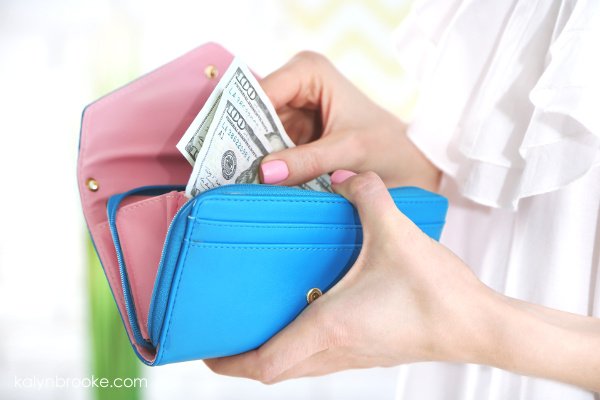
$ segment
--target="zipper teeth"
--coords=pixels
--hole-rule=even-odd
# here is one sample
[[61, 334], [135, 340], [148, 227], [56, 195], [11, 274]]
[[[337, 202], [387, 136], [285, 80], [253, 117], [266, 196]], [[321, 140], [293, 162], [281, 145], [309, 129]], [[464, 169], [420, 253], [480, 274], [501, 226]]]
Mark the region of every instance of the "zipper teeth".
[[[161, 254], [159, 265], [157, 272], [156, 282], [162, 279], [158, 276], [160, 273], [163, 265], [163, 261], [165, 256], [167, 244], [170, 238], [171, 228], [179, 213], [183, 207], [176, 213], [176, 214], [171, 221], [168, 228], [167, 233]], [[156, 303], [152, 297], [151, 299], [151, 304], [150, 311], [154, 317], [155, 312], [154, 311], [155, 306], [156, 308]], [[154, 336], [151, 332], [152, 330], [148, 327], [149, 334], [152, 340], [153, 336]], [[148, 317], [148, 322], [152, 321]], [[154, 323], [152, 323], [152, 328], [154, 328]]]
[[[121, 243], [117, 243], [118, 233], [112, 230], [114, 226], [116, 229], [116, 210], [113, 216], [112, 213], [110, 217], [110, 222], [109, 226], [113, 234], [113, 244], [121, 250], [116, 252], [119, 266], [120, 266], [119, 270], [122, 286], [125, 281], [124, 267], [122, 268], [120, 267], [125, 265], [124, 264], [122, 256], [122, 250], [120, 244]], [[132, 331], [137, 343], [145, 347], [152, 347], [144, 339], [140, 344], [138, 337], [143, 339], [138, 324], [137, 320], [133, 317], [131, 308], [128, 299], [124, 299], [125, 306]], [[127, 283], [129, 286], [129, 281], [127, 278]]]
[[[113, 242], [116, 252], [124, 299], [127, 315], [134, 338], [136, 343], [147, 348], [153, 348], [152, 344], [143, 338], [139, 326], [139, 322], [136, 314], [134, 319], [134, 302], [129, 285], [129, 280], [126, 275], [124, 262], [122, 254], [123, 249], [120, 244], [116, 223], [116, 215], [118, 211], [118, 206], [125, 197], [150, 190], [152, 193], [156, 190], [161, 192], [164, 190], [176, 190], [181, 187], [177, 185], [165, 186], [159, 188], [155, 187], [147, 187], [136, 189], [120, 195], [122, 197], [117, 201], [117, 206], [113, 213], [109, 211], [109, 225]], [[125, 285], [125, 280], [128, 284]]]

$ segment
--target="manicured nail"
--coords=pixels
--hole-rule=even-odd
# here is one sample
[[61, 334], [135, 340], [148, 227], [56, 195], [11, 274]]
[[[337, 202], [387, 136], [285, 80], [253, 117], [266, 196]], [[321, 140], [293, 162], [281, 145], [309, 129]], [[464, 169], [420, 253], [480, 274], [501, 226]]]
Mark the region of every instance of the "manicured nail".
[[350, 177], [356, 175], [356, 173], [350, 171], [344, 170], [337, 170], [332, 174], [330, 179], [333, 184], [338, 184], [343, 182]]
[[262, 164], [260, 166], [263, 178], [263, 184], [273, 184], [278, 183], [286, 179], [289, 175], [289, 171], [286, 163], [282, 160], [274, 160]]

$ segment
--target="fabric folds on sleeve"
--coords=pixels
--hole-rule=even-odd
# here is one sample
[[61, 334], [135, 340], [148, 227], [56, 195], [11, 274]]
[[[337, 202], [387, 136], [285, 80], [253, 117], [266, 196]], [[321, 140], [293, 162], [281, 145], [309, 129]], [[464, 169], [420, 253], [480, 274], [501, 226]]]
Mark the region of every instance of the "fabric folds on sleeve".
[[600, 112], [595, 110], [600, 103], [600, 58], [596, 42], [600, 35], [600, 3], [590, 0], [551, 2], [543, 0], [514, 0], [505, 2], [431, 1], [418, 3], [394, 36], [401, 62], [421, 83], [421, 91], [415, 118], [409, 129], [409, 137], [437, 166], [456, 180], [464, 196], [484, 205], [517, 210], [519, 199], [559, 189], [576, 180], [600, 164]]

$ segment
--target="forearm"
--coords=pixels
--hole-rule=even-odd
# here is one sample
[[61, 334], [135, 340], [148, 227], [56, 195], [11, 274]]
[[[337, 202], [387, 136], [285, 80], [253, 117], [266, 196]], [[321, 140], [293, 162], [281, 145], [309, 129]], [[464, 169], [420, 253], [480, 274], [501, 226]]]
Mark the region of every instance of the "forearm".
[[495, 298], [484, 322], [487, 334], [486, 349], [481, 349], [473, 354], [473, 362], [490, 365], [524, 375], [539, 377], [561, 381], [600, 392], [600, 319], [581, 316], [548, 308], [506, 297], [495, 293]]
[[417, 186], [434, 192], [438, 191], [442, 173], [416, 146], [405, 134], [403, 140], [404, 142], [403, 151], [406, 156], [406, 169], [409, 173], [405, 178], [406, 180], [404, 186]]

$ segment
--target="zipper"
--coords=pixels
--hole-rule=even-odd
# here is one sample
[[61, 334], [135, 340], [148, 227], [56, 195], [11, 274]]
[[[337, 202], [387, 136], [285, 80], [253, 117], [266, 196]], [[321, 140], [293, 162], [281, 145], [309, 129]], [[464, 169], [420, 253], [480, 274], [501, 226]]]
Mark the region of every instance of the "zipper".
[[144, 347], [153, 348], [152, 344], [147, 342], [143, 337], [140, 331], [137, 315], [131, 294], [130, 286], [123, 258], [120, 242], [116, 225], [116, 215], [118, 210], [118, 206], [125, 197], [136, 194], [139, 195], [159, 195], [175, 190], [180, 190], [183, 186], [148, 186], [131, 190], [124, 193], [115, 195], [110, 197], [107, 204], [107, 209], [108, 219], [111, 235], [116, 252], [124, 299], [127, 314], [135, 341], [140, 345]]
[[[144, 339], [141, 334], [137, 321], [132, 310], [133, 305], [130, 296], [129, 290], [124, 290], [123, 289], [126, 311], [134, 337], [137, 343], [145, 347], [151, 347]], [[119, 266], [123, 265], [123, 257], [115, 227], [116, 227], [116, 219], [116, 213], [110, 216], [109, 224], [112, 235], [113, 243], [115, 247], [118, 261]], [[126, 277], [125, 268], [119, 268], [122, 285], [124, 289], [126, 285], [129, 286], [129, 281], [127, 275]], [[135, 320], [135, 324], [131, 323]]]

